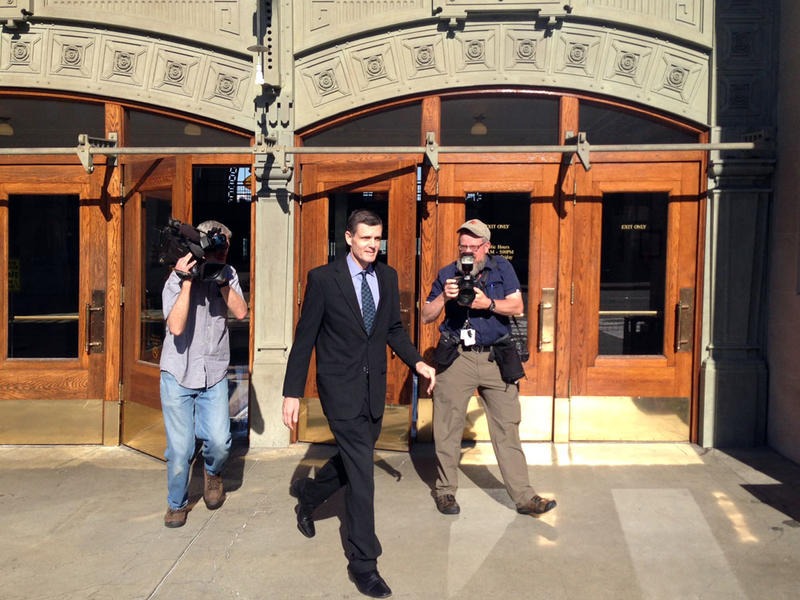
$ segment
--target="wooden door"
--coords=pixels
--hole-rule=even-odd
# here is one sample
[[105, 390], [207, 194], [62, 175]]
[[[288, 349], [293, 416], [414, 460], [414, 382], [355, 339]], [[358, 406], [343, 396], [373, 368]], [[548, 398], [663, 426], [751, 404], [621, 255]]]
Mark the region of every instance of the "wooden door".
[[[375, 211], [383, 219], [383, 245], [378, 259], [392, 266], [398, 273], [401, 315], [406, 329], [413, 341], [416, 323], [416, 280], [417, 242], [416, 233], [417, 169], [415, 161], [400, 159], [376, 159], [372, 157], [368, 162], [357, 159], [328, 161], [323, 164], [306, 163], [301, 166], [302, 194], [298, 202], [296, 229], [298, 233], [295, 258], [296, 296], [295, 324], [299, 317], [307, 274], [310, 269], [327, 263], [348, 253], [344, 232], [348, 215], [354, 209], [365, 208]], [[382, 433], [377, 447], [402, 450], [408, 448], [411, 417], [411, 401], [413, 373], [387, 346], [387, 402]], [[316, 386], [315, 361], [312, 357], [305, 396], [302, 401], [298, 436], [301, 441], [324, 442], [333, 440], [322, 413]]]
[[571, 240], [571, 293], [562, 306], [569, 342], [563, 349], [565, 364], [569, 364], [569, 440], [612, 440], [685, 441], [690, 439], [695, 352], [695, 334], [699, 313], [700, 225], [703, 205], [699, 197], [701, 162], [622, 163], [594, 164], [590, 171], [578, 170], [575, 202], [567, 205], [565, 224]]
[[[524, 366], [527, 377], [520, 382], [520, 395], [523, 415], [520, 431], [523, 440], [552, 440], [554, 386], [556, 293], [558, 282], [559, 199], [558, 164], [506, 164], [442, 164], [438, 179], [438, 195], [428, 203], [425, 228], [430, 231], [425, 237], [430, 244], [423, 244], [423, 276], [421, 302], [425, 300], [438, 269], [457, 258], [457, 228], [468, 218], [478, 218], [486, 222], [492, 233], [492, 253], [504, 256], [511, 261], [520, 280], [525, 304], [525, 312], [513, 327], [527, 338], [531, 356]], [[464, 436], [473, 439], [488, 439], [488, 428], [476, 395], [468, 410], [468, 428]], [[420, 346], [428, 352], [434, 347], [438, 338], [438, 322], [422, 327]]]
[[105, 384], [113, 369], [107, 344], [115, 344], [113, 306], [110, 312], [106, 303], [109, 282], [108, 245], [119, 220], [103, 187], [104, 168], [91, 177], [79, 166], [22, 160], [0, 166], [0, 318], [4, 325], [0, 333], [0, 422], [0, 443], [103, 443], [116, 439], [116, 420], [105, 414], [105, 404], [111, 392]]
[[124, 171], [124, 276], [122, 397], [123, 401], [121, 443], [163, 459], [166, 442], [160, 403], [159, 383], [160, 373], [159, 366], [160, 352], [164, 336], [164, 319], [161, 308], [161, 292], [168, 270], [157, 261], [158, 232], [170, 216], [188, 222], [190, 205], [186, 197], [187, 184], [182, 186], [184, 169], [179, 170], [186, 159], [166, 158], [128, 160], [122, 167]]

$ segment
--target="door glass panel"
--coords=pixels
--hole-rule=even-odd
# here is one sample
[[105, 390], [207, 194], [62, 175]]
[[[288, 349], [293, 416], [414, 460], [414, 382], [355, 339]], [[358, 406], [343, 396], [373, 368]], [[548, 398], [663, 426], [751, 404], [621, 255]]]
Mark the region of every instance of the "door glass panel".
[[[195, 226], [207, 220], [216, 220], [227, 226], [232, 232], [227, 262], [236, 269], [245, 300], [249, 305], [250, 291], [251, 196], [244, 182], [249, 175], [249, 169], [243, 166], [218, 167], [205, 166], [193, 168], [193, 221]], [[249, 318], [241, 321], [231, 318], [228, 321], [230, 337], [232, 366], [249, 366]]]
[[303, 142], [305, 146], [334, 146], [338, 147], [349, 146], [420, 146], [421, 116], [421, 107], [419, 103], [413, 103], [405, 106], [397, 107], [370, 114], [304, 137]]
[[126, 129], [128, 133], [127, 145], [138, 147], [155, 146], [159, 147], [168, 146], [188, 147], [195, 146], [245, 147], [250, 144], [250, 137], [240, 135], [208, 126], [187, 122], [183, 120], [137, 110], [128, 110], [126, 116], [128, 121]]
[[78, 329], [79, 325], [79, 198], [75, 196], [26, 196], [9, 197], [9, 218], [8, 241], [9, 246], [8, 341], [8, 358], [77, 358], [79, 349]]
[[158, 253], [160, 242], [159, 230], [166, 225], [172, 212], [172, 204], [169, 190], [161, 192], [150, 192], [143, 198], [142, 217], [142, 266], [141, 331], [139, 359], [143, 361], [158, 364], [165, 334], [162, 298], [162, 289], [169, 271], [159, 262]]
[[[491, 253], [502, 256], [510, 261], [520, 282], [524, 305], [528, 307], [528, 270], [530, 239], [530, 195], [526, 193], [508, 193], [468, 192], [465, 197], [465, 210], [466, 220], [476, 218], [486, 223], [491, 233]], [[522, 337], [527, 346], [528, 332], [528, 318], [527, 314], [516, 317], [516, 327], [512, 322], [512, 335]]]
[[599, 329], [599, 355], [663, 355], [668, 194], [664, 193], [615, 193], [603, 195], [601, 254]]
[[361, 192], [359, 193], [334, 193], [330, 195], [329, 210], [329, 241], [328, 262], [333, 262], [337, 257], [346, 255], [349, 249], [345, 240], [345, 231], [348, 217], [353, 210], [360, 209], [368, 209], [379, 215], [383, 222], [382, 240], [377, 260], [387, 264], [388, 238], [389, 234], [388, 211], [388, 194], [384, 192]]
[[24, 147], [73, 147], [78, 143], [78, 133], [86, 133], [92, 136], [104, 137], [105, 125], [105, 109], [103, 104], [32, 98], [4, 98], [0, 99], [0, 115], [3, 119], [5, 134], [0, 136], [0, 148]]
[[441, 104], [441, 144], [454, 146], [495, 145], [549, 145], [556, 144], [558, 140], [558, 126], [559, 102], [558, 98], [528, 97], [471, 97], [469, 98], [444, 98]]
[[[251, 232], [251, 204], [252, 196], [249, 191], [250, 168], [241, 165], [233, 166], [197, 166], [193, 167], [192, 201], [193, 225], [197, 225], [208, 220], [220, 221], [232, 231], [227, 262], [236, 269], [244, 298], [249, 305], [250, 296]], [[249, 316], [241, 321], [231, 317], [228, 320], [230, 348], [230, 362], [228, 372], [229, 400], [229, 413], [231, 420], [231, 430], [236, 439], [246, 438], [248, 431], [249, 379]]]
[[580, 106], [579, 130], [586, 132], [588, 141], [592, 144], [634, 144], [657, 143], [693, 143], [698, 141], [698, 134], [692, 131], [679, 128], [675, 126], [636, 114], [597, 104], [582, 102]]

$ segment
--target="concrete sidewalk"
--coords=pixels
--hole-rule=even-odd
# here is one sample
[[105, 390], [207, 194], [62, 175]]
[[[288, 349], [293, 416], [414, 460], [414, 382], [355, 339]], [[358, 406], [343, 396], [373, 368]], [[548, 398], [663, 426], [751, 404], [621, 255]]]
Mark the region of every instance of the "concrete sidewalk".
[[[800, 467], [765, 449], [727, 453], [684, 444], [526, 444], [532, 479], [539, 493], [556, 496], [559, 508], [539, 519], [517, 515], [501, 483], [490, 445], [465, 448], [458, 500], [463, 511], [456, 518], [439, 515], [429, 493], [435, 471], [431, 445], [419, 444], [409, 453], [377, 452], [376, 459], [377, 529], [384, 551], [378, 566], [398, 599], [685, 599], [800, 598]], [[163, 527], [166, 489], [164, 463], [123, 447], [0, 447], [0, 596], [3, 600], [70, 599], [248, 599], [363, 598], [348, 579], [340, 538], [341, 493], [317, 511], [317, 537], [308, 540], [297, 531], [288, 483], [324, 462], [332, 447], [300, 444], [288, 449], [237, 451], [224, 475], [229, 496], [223, 508], [210, 513], [200, 499], [202, 476], [196, 469], [187, 526], [175, 530]]]

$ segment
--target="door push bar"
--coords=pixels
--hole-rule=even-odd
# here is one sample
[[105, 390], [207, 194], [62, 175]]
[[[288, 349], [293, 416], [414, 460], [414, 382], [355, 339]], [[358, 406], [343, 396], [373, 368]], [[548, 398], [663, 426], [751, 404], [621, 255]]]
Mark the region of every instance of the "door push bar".
[[104, 353], [105, 330], [105, 290], [92, 290], [92, 302], [85, 305], [85, 350], [86, 354], [94, 353], [99, 354]]
[[675, 352], [691, 352], [693, 348], [694, 336], [694, 288], [681, 288], [679, 294], [679, 301], [676, 305], [675, 310], [676, 315], [675, 326]]
[[538, 332], [538, 348], [539, 352], [554, 352], [555, 346], [554, 342], [555, 336], [555, 305], [556, 299], [555, 288], [542, 288], [541, 293], [541, 301], [539, 305]]

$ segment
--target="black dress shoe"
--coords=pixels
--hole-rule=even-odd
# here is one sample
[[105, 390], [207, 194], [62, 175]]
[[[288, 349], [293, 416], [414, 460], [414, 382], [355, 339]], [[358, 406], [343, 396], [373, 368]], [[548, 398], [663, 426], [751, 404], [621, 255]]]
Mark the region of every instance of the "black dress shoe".
[[348, 573], [350, 578], [355, 584], [359, 592], [367, 596], [374, 598], [389, 598], [392, 594], [391, 590], [380, 575], [377, 570], [368, 571], [364, 573], [355, 573], [348, 566]]
[[295, 509], [297, 516], [297, 528], [306, 538], [313, 538], [315, 535], [315, 526], [313, 518], [313, 509], [302, 504], [302, 503], [297, 505]]
[[313, 517], [313, 507], [303, 501], [303, 490], [306, 484], [306, 480], [311, 480], [307, 478], [294, 481], [290, 487], [291, 494], [298, 499], [298, 504], [295, 508], [297, 519], [297, 525], [298, 529], [305, 537], [312, 538], [315, 536], [315, 527]]

